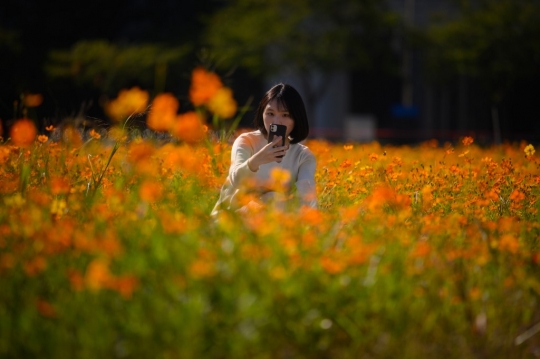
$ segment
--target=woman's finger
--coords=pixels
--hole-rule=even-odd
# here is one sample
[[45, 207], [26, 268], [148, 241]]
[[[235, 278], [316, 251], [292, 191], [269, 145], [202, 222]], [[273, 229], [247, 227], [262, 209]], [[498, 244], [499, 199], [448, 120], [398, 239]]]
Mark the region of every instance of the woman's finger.
[[282, 139], [282, 137], [281, 136], [277, 136], [273, 139], [272, 143], [273, 147], [279, 143], [281, 143]]

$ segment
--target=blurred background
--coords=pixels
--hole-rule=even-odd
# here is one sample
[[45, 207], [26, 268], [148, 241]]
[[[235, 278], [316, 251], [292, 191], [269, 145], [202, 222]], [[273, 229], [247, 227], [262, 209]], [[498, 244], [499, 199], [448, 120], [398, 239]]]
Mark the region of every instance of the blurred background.
[[[198, 0], [137, 0], [80, 2], [61, 0], [4, 0], [0, 5], [0, 118], [6, 128], [19, 116], [21, 95], [42, 94], [43, 100], [33, 110], [39, 128], [68, 121], [91, 121], [107, 127], [108, 121], [102, 105], [122, 89], [137, 86], [154, 94], [166, 91], [174, 93], [181, 100], [181, 112], [190, 108], [187, 97], [191, 72], [199, 64], [217, 72], [233, 90], [240, 106], [252, 99], [255, 106], [266, 90], [276, 82], [289, 82], [301, 91], [309, 112], [313, 137], [337, 141], [380, 141], [384, 143], [415, 143], [431, 139], [454, 141], [463, 136], [473, 136], [479, 144], [488, 144], [524, 140], [531, 142], [540, 141], [540, 116], [537, 108], [540, 101], [540, 0], [307, 0], [298, 2], [287, 0]], [[250, 110], [240, 123], [244, 127], [251, 126], [253, 114]]]

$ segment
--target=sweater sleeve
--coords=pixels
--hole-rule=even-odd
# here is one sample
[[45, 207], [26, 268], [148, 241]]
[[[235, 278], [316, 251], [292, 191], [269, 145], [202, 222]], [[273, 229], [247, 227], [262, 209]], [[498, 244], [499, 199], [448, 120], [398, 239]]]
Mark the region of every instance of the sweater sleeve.
[[235, 141], [232, 148], [231, 155], [231, 162], [228, 179], [233, 187], [237, 187], [243, 179], [250, 176], [256, 172], [251, 171], [248, 165], [248, 160], [254, 153], [254, 149], [252, 144], [247, 136], [239, 136]]
[[313, 208], [317, 208], [317, 197], [315, 181], [316, 160], [315, 157], [310, 150], [306, 148], [304, 151], [304, 155], [302, 159], [299, 167], [297, 180], [296, 185], [302, 204]]

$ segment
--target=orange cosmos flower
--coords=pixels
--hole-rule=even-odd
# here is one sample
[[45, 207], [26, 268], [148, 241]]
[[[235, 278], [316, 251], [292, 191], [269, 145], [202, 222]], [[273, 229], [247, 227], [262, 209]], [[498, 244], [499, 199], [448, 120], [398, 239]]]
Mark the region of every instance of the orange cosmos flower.
[[412, 256], [417, 258], [420, 257], [420, 258], [428, 256], [432, 250], [432, 248], [430, 244], [426, 242], [417, 242], [411, 254]]
[[134, 87], [128, 90], [121, 90], [117, 98], [107, 103], [105, 107], [105, 111], [109, 117], [115, 121], [122, 121], [134, 114], [140, 113], [144, 111], [148, 103], [149, 95], [147, 91], [142, 90], [138, 87]]
[[47, 268], [47, 263], [46, 259], [42, 256], [37, 256], [24, 263], [23, 267], [27, 275], [31, 276], [35, 276], [43, 271]]
[[139, 191], [141, 199], [147, 202], [154, 202], [161, 198], [163, 191], [163, 187], [161, 183], [156, 181], [145, 181], [141, 186]]
[[127, 299], [131, 298], [133, 291], [137, 288], [138, 284], [138, 279], [133, 276], [123, 276], [115, 279], [112, 284], [111, 287], [119, 292], [123, 297]]
[[290, 171], [277, 167], [272, 169], [270, 174], [273, 181], [280, 183], [287, 183], [290, 181], [290, 177], [291, 177]]
[[46, 130], [50, 132], [56, 129], [55, 128], [53, 125], [48, 125], [50, 126], [45, 127]]
[[338, 259], [334, 258], [330, 256], [324, 256], [320, 258], [320, 263], [323, 268], [327, 273], [332, 274], [337, 274], [341, 272], [345, 269], [345, 263], [342, 261]]
[[371, 153], [369, 156], [370, 161], [377, 161], [378, 159], [378, 155], [375, 153]]
[[142, 161], [148, 160], [156, 151], [154, 145], [147, 141], [143, 141], [139, 142], [135, 141], [130, 143], [128, 151], [128, 158], [132, 163], [137, 164]]
[[80, 291], [84, 289], [84, 279], [80, 272], [74, 269], [68, 269], [67, 275], [71, 285], [72, 289], [76, 291]]
[[51, 318], [56, 316], [57, 313], [55, 308], [52, 304], [47, 301], [43, 299], [38, 299], [36, 304], [38, 312], [42, 315], [42, 316]]
[[43, 96], [40, 94], [36, 94], [28, 93], [24, 95], [23, 96], [23, 102], [26, 107], [37, 107], [41, 105], [43, 101]]
[[211, 252], [207, 250], [203, 249], [199, 249], [197, 258], [191, 264], [189, 270], [190, 274], [195, 278], [200, 279], [213, 276], [216, 272], [215, 263], [215, 255]]
[[499, 244], [499, 248], [500, 250], [504, 250], [510, 252], [514, 254], [518, 252], [519, 248], [519, 238], [514, 234], [505, 234], [500, 237]]
[[468, 136], [467, 136], [463, 138], [462, 143], [466, 146], [467, 146], [471, 145], [474, 141], [472, 137]]
[[225, 87], [221, 87], [216, 93], [209, 101], [207, 105], [208, 109], [213, 113], [219, 117], [225, 119], [233, 117], [236, 112], [237, 108], [237, 104], [233, 97], [232, 89]]
[[321, 224], [324, 220], [322, 213], [317, 209], [316, 209], [309, 207], [302, 207], [300, 211], [300, 216], [301, 222], [306, 223], [312, 226], [316, 226]]
[[163, 93], [156, 96], [152, 103], [151, 109], [147, 119], [147, 126], [154, 131], [169, 131], [173, 127], [176, 120], [177, 113], [179, 106], [178, 100], [170, 93]]
[[525, 199], [526, 198], [524, 194], [520, 191], [516, 189], [511, 193], [509, 199], [514, 202], [519, 202]]
[[191, 85], [189, 92], [190, 100], [195, 106], [199, 106], [208, 103], [209, 100], [215, 96], [219, 89], [223, 88], [223, 85], [218, 75], [214, 73], [208, 71], [201, 67], [198, 67], [193, 70], [192, 74]]
[[34, 141], [37, 134], [37, 130], [35, 125], [33, 121], [27, 118], [23, 118], [16, 121], [11, 128], [10, 133], [11, 138], [13, 142], [16, 146], [25, 147], [31, 145]]
[[90, 136], [95, 139], [100, 139], [101, 135], [93, 129], [91, 129], [89, 133]]
[[91, 290], [97, 291], [110, 285], [113, 279], [113, 278], [109, 270], [108, 264], [106, 261], [99, 259], [94, 259], [89, 265], [87, 269], [85, 278], [86, 286]]
[[40, 143], [44, 143], [48, 141], [48, 136], [44, 135], [40, 135], [38, 136], [38, 140]]
[[195, 112], [191, 111], [177, 116], [177, 119], [172, 131], [172, 134], [178, 139], [191, 144], [201, 141], [205, 136], [207, 130], [206, 126], [203, 125], [199, 115]]

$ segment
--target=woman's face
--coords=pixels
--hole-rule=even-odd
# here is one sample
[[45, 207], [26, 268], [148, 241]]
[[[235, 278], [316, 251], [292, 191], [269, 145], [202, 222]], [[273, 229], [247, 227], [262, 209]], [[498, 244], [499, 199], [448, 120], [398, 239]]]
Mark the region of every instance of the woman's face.
[[294, 121], [290, 115], [288, 110], [280, 106], [278, 101], [275, 99], [269, 102], [264, 110], [263, 115], [263, 120], [266, 131], [269, 132], [269, 128], [271, 124], [278, 124], [285, 125], [287, 128], [286, 135], [289, 136], [292, 131], [294, 127]]

